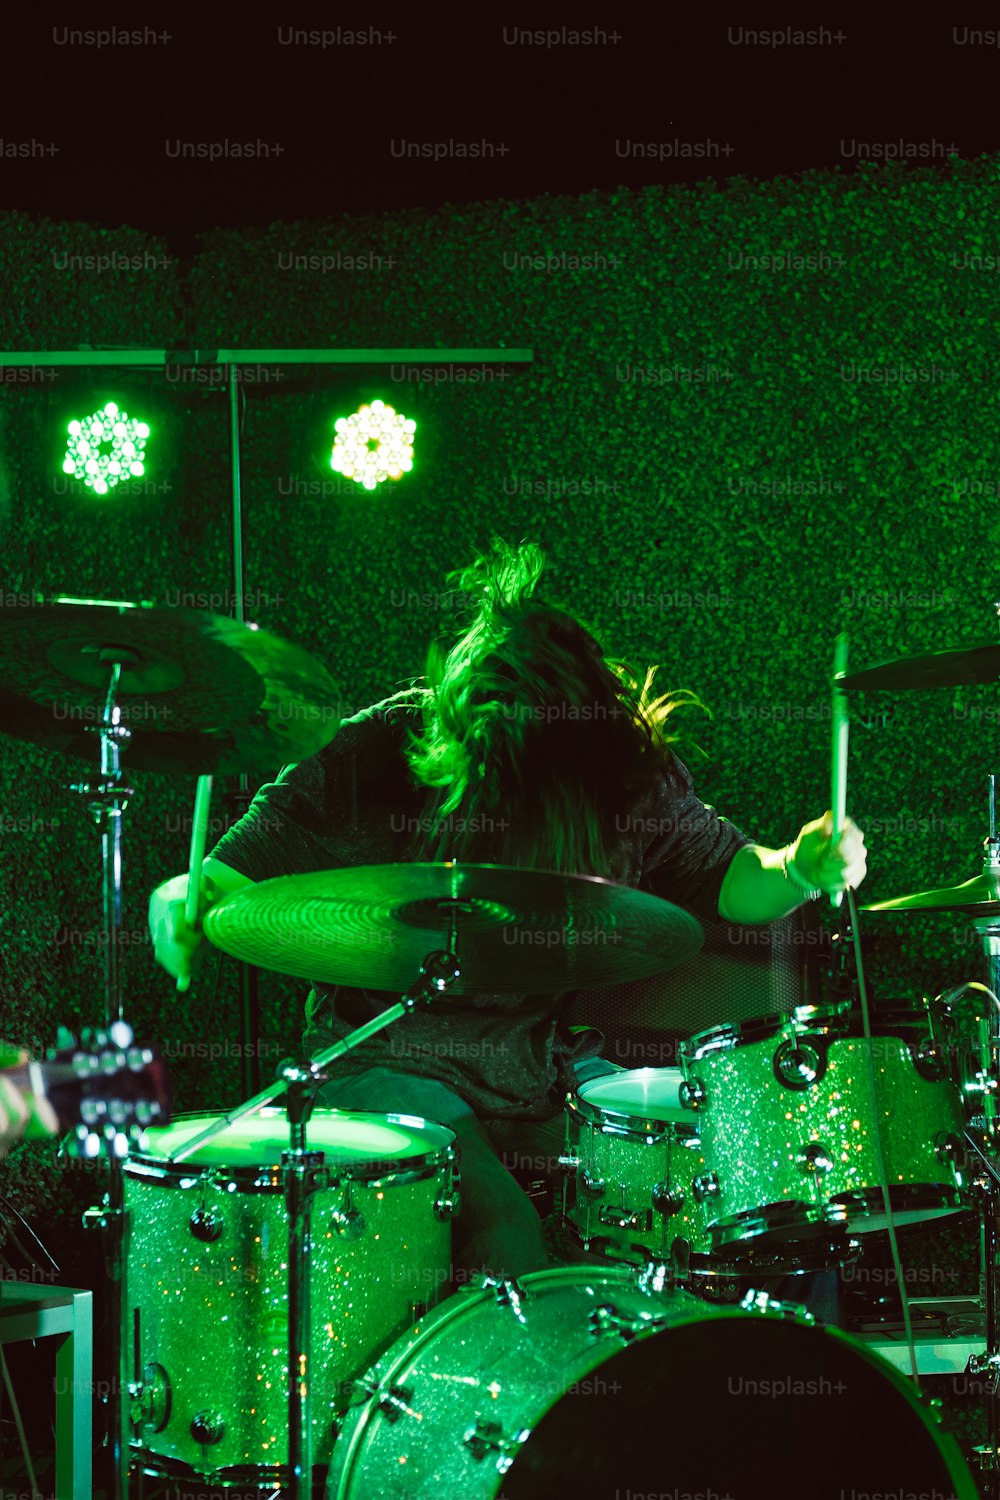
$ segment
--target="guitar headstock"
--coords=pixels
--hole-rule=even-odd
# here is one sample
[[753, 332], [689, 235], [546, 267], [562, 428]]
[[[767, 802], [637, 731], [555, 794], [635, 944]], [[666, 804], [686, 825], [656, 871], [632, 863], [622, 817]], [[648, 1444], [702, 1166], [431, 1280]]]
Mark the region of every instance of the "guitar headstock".
[[26, 1070], [34, 1090], [45, 1095], [64, 1128], [73, 1132], [65, 1147], [74, 1155], [92, 1159], [104, 1153], [120, 1158], [133, 1149], [143, 1148], [145, 1128], [169, 1124], [171, 1117], [171, 1102], [166, 1063], [154, 1047], [136, 1041], [131, 1027], [123, 1021], [115, 1021], [106, 1029], [84, 1029], [78, 1042], [69, 1031], [60, 1026], [55, 1047], [49, 1050], [44, 1061], [29, 1063]]

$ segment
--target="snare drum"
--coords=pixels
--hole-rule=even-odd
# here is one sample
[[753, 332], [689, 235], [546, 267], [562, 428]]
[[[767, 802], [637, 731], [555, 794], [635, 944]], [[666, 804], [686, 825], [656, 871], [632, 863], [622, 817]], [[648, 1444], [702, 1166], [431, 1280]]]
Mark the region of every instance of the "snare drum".
[[674, 1239], [685, 1239], [694, 1253], [709, 1250], [708, 1227], [692, 1186], [706, 1168], [692, 1114], [680, 1105], [681, 1070], [645, 1068], [606, 1075], [585, 1083], [566, 1101], [566, 1165], [572, 1173], [564, 1185], [563, 1219], [573, 1238], [586, 1250], [598, 1249], [613, 1259], [640, 1264], [648, 1258], [667, 1260]]
[[958, 1090], [949, 1076], [949, 1039], [932, 1035], [926, 1011], [901, 1005], [878, 1014], [870, 1041], [863, 1036], [859, 1017], [842, 1009], [801, 1006], [790, 1016], [773, 1016], [699, 1033], [680, 1048], [685, 1078], [681, 1093], [698, 1124], [707, 1169], [699, 1185], [713, 1249], [732, 1254], [737, 1246], [827, 1235], [831, 1225], [844, 1225], [854, 1235], [887, 1227], [876, 1147], [870, 1068], [874, 1068], [879, 1126], [894, 1222], [901, 1225], [935, 1219], [969, 1206], [961, 1169], [963, 1120]]
[[808, 1494], [811, 1500], [841, 1500], [850, 1492], [935, 1493], [976, 1500], [976, 1487], [956, 1444], [895, 1369], [845, 1334], [813, 1327], [787, 1304], [772, 1317], [741, 1309], [713, 1309], [683, 1290], [657, 1291], [654, 1277], [626, 1267], [563, 1267], [526, 1275], [518, 1281], [465, 1287], [403, 1336], [363, 1381], [335, 1445], [326, 1500], [425, 1500], [435, 1496], [469, 1500], [547, 1500], [560, 1495], [607, 1500], [638, 1493], [751, 1496]]
[[[266, 1108], [225, 1128], [181, 1164], [168, 1158], [215, 1116], [187, 1116], [148, 1134], [153, 1144], [124, 1163], [124, 1193], [130, 1227], [126, 1263], [128, 1294], [127, 1369], [141, 1373], [132, 1396], [133, 1459], [146, 1473], [164, 1478], [210, 1477], [214, 1483], [269, 1486], [287, 1483], [288, 1225], [280, 1160], [289, 1140], [285, 1112]], [[330, 1180], [312, 1199], [310, 1268], [313, 1450], [316, 1463], [329, 1461], [337, 1416], [355, 1378], [419, 1313], [449, 1291], [453, 1189], [454, 1133], [415, 1117], [315, 1109], [308, 1126], [309, 1148], [324, 1152]]]

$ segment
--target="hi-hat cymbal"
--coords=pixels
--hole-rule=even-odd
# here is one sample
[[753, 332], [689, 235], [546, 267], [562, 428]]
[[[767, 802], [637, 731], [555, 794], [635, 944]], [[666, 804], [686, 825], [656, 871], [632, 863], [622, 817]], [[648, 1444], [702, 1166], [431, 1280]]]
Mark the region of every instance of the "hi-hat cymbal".
[[224, 898], [205, 915], [204, 934], [226, 953], [263, 968], [311, 980], [400, 993], [412, 986], [427, 953], [448, 947], [449, 925], [454, 923], [461, 976], [447, 993], [548, 993], [645, 977], [686, 961], [700, 949], [704, 935], [696, 917], [659, 897], [595, 877], [573, 876], [501, 866], [443, 862], [350, 867], [268, 880]]
[[989, 684], [1000, 680], [1000, 644], [986, 644], [974, 647], [949, 649], [915, 656], [890, 659], [861, 670], [838, 675], [834, 681], [845, 691], [874, 689], [929, 689], [948, 686]]
[[122, 661], [118, 695], [122, 723], [131, 731], [123, 765], [145, 770], [224, 774], [245, 770], [266, 773], [319, 751], [333, 738], [340, 721], [339, 694], [327, 672], [307, 651], [253, 625], [203, 611], [75, 600], [5, 609], [0, 614], [0, 729], [16, 737], [93, 762], [97, 754], [96, 728], [100, 722], [113, 660]]
[[926, 913], [937, 911], [949, 911], [983, 917], [1000, 914], [1000, 876], [986, 872], [960, 885], [928, 890], [861, 907], [863, 911], [875, 913], [883, 912]]

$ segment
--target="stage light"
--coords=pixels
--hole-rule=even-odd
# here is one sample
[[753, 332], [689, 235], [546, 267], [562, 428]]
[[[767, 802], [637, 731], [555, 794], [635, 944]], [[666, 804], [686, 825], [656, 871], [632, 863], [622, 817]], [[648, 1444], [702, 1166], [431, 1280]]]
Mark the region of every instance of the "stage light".
[[67, 450], [62, 466], [63, 472], [81, 481], [99, 495], [104, 495], [117, 485], [145, 475], [144, 458], [146, 443], [150, 433], [149, 425], [130, 417], [113, 401], [109, 401], [103, 408], [81, 419], [69, 421]]
[[385, 479], [397, 480], [412, 469], [413, 444], [416, 422], [405, 417], [380, 400], [376, 399], [359, 407], [351, 416], [338, 418], [334, 424], [336, 434], [330, 462], [331, 468], [371, 491]]

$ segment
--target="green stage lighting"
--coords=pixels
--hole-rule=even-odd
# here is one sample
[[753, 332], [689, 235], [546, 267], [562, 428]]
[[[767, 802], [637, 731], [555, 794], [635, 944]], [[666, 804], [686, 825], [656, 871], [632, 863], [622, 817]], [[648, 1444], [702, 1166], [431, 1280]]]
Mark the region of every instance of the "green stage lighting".
[[144, 452], [150, 429], [148, 425], [129, 416], [110, 400], [103, 408], [80, 420], [69, 421], [67, 452], [62, 466], [63, 472], [81, 481], [99, 495], [104, 495], [117, 485], [145, 475]]
[[333, 469], [370, 490], [386, 479], [397, 480], [412, 469], [413, 437], [416, 427], [415, 421], [404, 417], [392, 407], [377, 399], [368, 404], [363, 404], [352, 416], [338, 418], [334, 425], [336, 435], [330, 462]]

